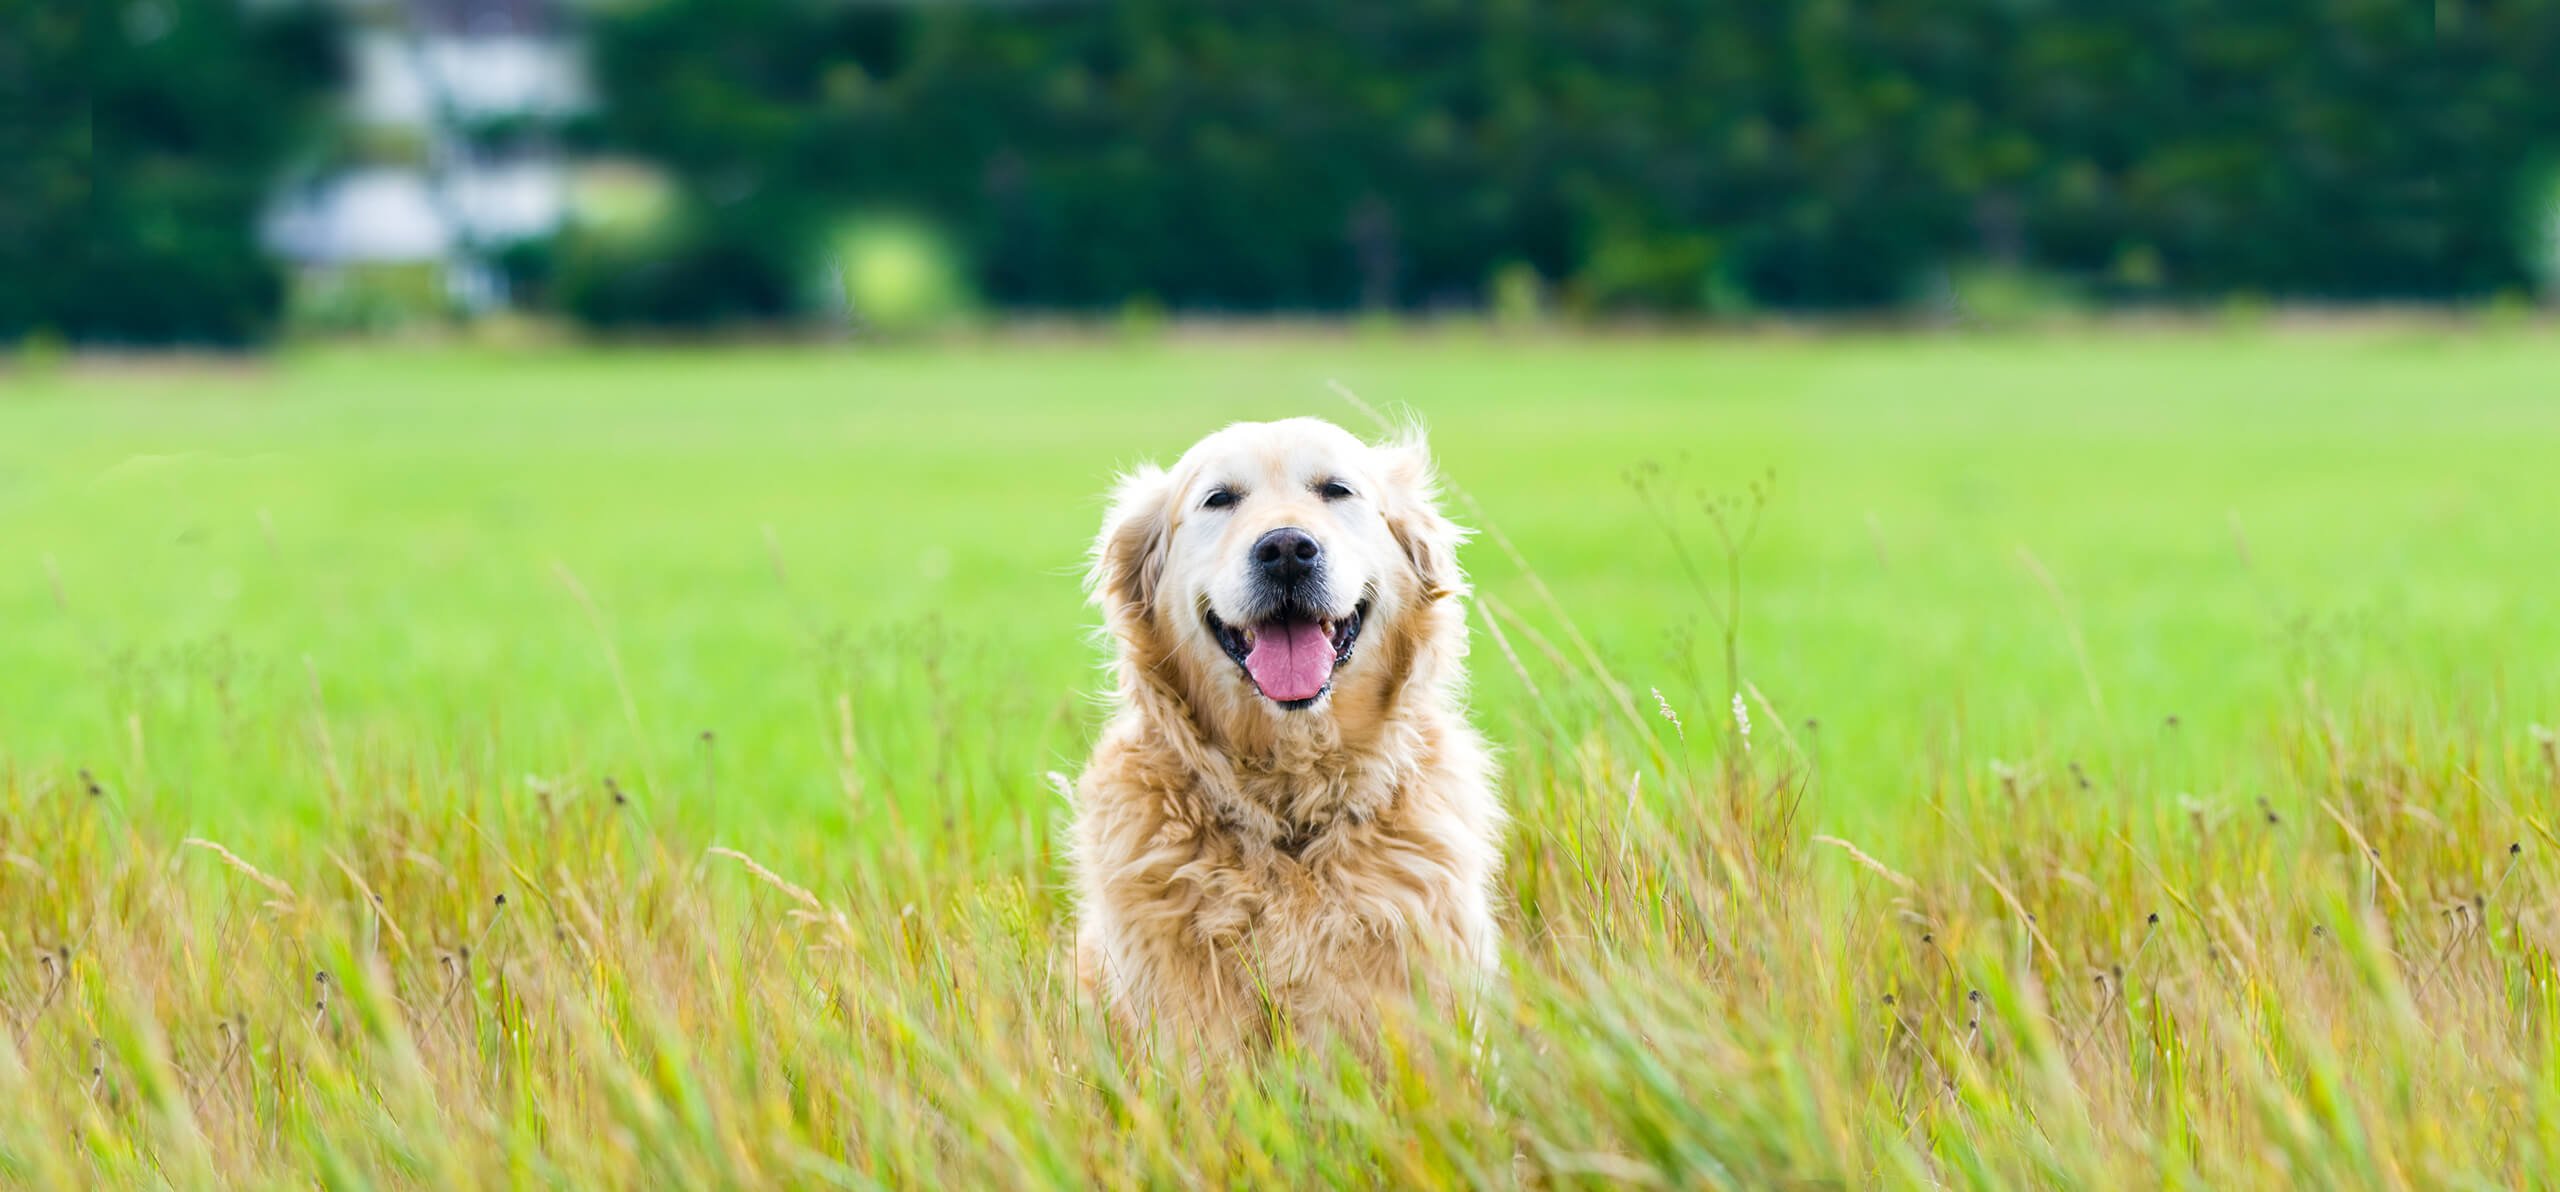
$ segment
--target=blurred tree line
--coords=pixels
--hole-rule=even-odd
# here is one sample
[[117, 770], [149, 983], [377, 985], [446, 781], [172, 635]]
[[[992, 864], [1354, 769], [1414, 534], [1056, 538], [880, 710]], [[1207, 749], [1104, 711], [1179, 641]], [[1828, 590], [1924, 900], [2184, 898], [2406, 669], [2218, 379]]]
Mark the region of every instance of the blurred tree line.
[[[1000, 308], [1321, 311], [1497, 306], [1550, 298], [1587, 313], [1859, 309], [1930, 299], [1959, 270], [1985, 268], [2053, 278], [2094, 299], [2465, 299], [2527, 288], [2535, 218], [2551, 229], [2560, 134], [2560, 0], [1629, 0], [1585, 5], [1506, 0], [997, 0], [602, 0], [587, 11], [601, 110], [579, 131], [583, 149], [658, 162], [673, 183], [507, 260], [519, 291], [601, 326], [802, 318], [841, 298], [849, 220], [934, 230], [961, 265], [963, 290]], [[257, 245], [257, 211], [283, 164], [320, 143], [339, 69], [334, 9], [295, 0], [0, 1], [0, 343], [43, 331], [86, 341], [246, 341], [274, 326], [284, 283]]]
[[269, 333], [283, 302], [284, 278], [257, 241], [257, 217], [279, 167], [320, 132], [340, 73], [336, 21], [320, 6], [272, 1], [251, 6], [220, 0], [72, 0], [0, 0], [0, 344], [35, 334], [89, 342], [241, 343]]
[[570, 248], [569, 303], [600, 319], [783, 315], [810, 298], [805, 266], [846, 211], [926, 212], [950, 231], [978, 289], [996, 306], [1092, 310], [1140, 297], [1177, 309], [1247, 311], [1478, 305], [1519, 277], [1587, 310], [1841, 309], [1912, 301], [1952, 264], [2048, 270], [2100, 298], [2446, 299], [2525, 287], [2524, 210], [2539, 152], [2560, 146], [2560, 0], [1806, 0], [1625, 0], [1597, 5], [1478, 0], [1048, 3], [866, 3], [837, 0], [642, 0], [608, 9], [594, 28], [608, 140], [669, 166], [681, 181], [674, 231], [642, 252]]

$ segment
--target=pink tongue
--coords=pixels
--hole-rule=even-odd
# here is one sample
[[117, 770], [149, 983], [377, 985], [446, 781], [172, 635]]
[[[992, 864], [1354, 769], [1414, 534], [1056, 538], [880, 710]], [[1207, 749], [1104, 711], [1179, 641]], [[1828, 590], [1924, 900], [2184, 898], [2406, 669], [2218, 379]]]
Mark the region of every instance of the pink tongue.
[[1334, 660], [1334, 650], [1318, 622], [1310, 621], [1271, 622], [1257, 628], [1255, 638], [1244, 664], [1264, 695], [1278, 702], [1311, 699], [1320, 694], [1329, 680]]

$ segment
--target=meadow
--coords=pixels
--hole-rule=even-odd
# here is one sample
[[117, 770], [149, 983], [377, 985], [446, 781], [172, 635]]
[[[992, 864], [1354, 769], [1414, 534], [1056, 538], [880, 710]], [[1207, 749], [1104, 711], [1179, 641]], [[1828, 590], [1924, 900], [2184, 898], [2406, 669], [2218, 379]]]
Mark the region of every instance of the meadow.
[[[263, 361], [31, 363], [0, 382], [0, 1184], [258, 1186], [2522, 1186], [2560, 1173], [2560, 946], [2559, 725], [2560, 342], [2531, 325], [2246, 325], [1961, 335], [1570, 338], [1254, 332], [1129, 341], [1017, 336], [915, 346], [308, 349]], [[1478, 1015], [1397, 1051], [1385, 1071], [1295, 1049], [1193, 1079], [1177, 1061], [1120, 1052], [1065, 964], [1058, 780], [1085, 752], [1100, 680], [1079, 571], [1110, 474], [1234, 419], [1312, 413], [1370, 430], [1368, 405], [1425, 421], [1472, 543], [1475, 715], [1505, 755], [1509, 983]]]

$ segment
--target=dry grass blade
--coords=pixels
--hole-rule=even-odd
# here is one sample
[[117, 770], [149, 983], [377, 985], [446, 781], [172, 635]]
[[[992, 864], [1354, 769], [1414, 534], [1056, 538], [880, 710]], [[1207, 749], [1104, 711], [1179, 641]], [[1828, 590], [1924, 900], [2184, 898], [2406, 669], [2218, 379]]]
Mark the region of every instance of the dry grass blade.
[[1829, 835], [1816, 834], [1810, 838], [1815, 843], [1826, 845], [1843, 851], [1856, 862], [1884, 878], [1899, 889], [1909, 892], [1916, 892], [1918, 886], [1910, 878], [1896, 871], [1849, 841]]
[[2354, 844], [2370, 869], [2390, 891], [2396, 903], [2405, 911], [2408, 906], [2407, 896], [2401, 885], [2381, 859], [2381, 854], [2339, 808], [2324, 798], [2318, 805], [2346, 834]]
[[410, 946], [408, 936], [391, 916], [383, 900], [344, 857], [333, 849], [325, 851], [327, 856], [364, 898], [370, 912], [392, 935], [405, 952]]
[[757, 879], [782, 892], [814, 913], [824, 913], [824, 907], [812, 892], [780, 876], [745, 853], [725, 847], [714, 846], [705, 851], [709, 855], [724, 857], [736, 861]]
[[2043, 933], [2035, 916], [2029, 913], [2013, 891], [1986, 867], [1977, 863], [1973, 869], [1999, 895], [2044, 955], [2053, 972], [2060, 973], [2063, 967], [2061, 957]]
[[288, 903], [297, 897], [288, 884], [262, 871], [223, 845], [213, 841], [197, 837], [190, 837], [182, 841], [183, 845], [212, 852], [228, 865], [256, 882]]

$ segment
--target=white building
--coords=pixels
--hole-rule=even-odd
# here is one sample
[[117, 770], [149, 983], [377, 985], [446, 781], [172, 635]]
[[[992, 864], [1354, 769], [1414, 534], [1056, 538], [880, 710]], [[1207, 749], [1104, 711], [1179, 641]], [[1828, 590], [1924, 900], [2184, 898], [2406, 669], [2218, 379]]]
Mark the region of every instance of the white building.
[[[554, 233], [568, 215], [568, 166], [541, 134], [585, 110], [592, 101], [572, 15], [559, 0], [351, 0], [347, 120], [361, 141], [405, 147], [387, 159], [288, 185], [271, 204], [263, 229], [270, 248], [308, 271], [325, 273], [366, 265], [439, 264], [452, 297], [474, 310], [505, 301], [487, 257], [510, 244]], [[502, 149], [476, 142], [471, 132], [501, 124], [528, 130]]]

